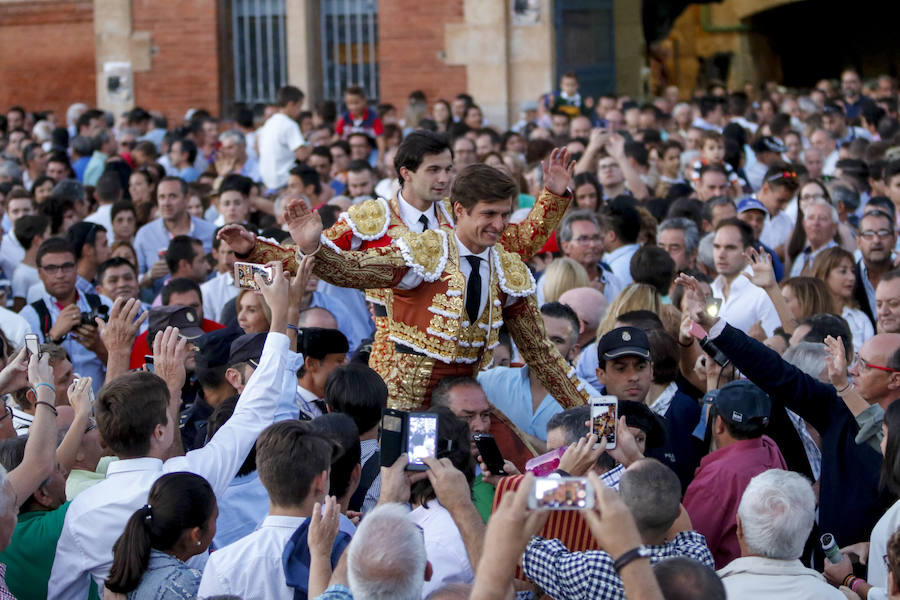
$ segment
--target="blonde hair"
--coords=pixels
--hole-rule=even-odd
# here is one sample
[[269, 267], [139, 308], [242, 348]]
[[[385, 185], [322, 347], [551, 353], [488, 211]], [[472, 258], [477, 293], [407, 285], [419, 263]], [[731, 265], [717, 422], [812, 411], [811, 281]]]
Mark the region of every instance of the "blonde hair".
[[833, 299], [824, 281], [813, 277], [797, 276], [783, 280], [780, 285], [782, 289], [790, 287], [798, 301], [801, 313], [795, 318], [799, 321], [815, 314], [822, 314], [827, 313], [836, 314]]
[[242, 299], [246, 294], [251, 293], [255, 294], [268, 323], [271, 324], [272, 320], [272, 315], [271, 310], [262, 294], [256, 294], [254, 290], [246, 289], [241, 289], [235, 300], [235, 306], [236, 314], [240, 313]]
[[660, 316], [662, 306], [661, 297], [655, 288], [649, 284], [633, 283], [622, 290], [609, 307], [605, 316], [598, 326], [597, 335], [598, 339], [613, 329], [620, 315], [635, 310], [648, 310]]
[[567, 257], [563, 257], [553, 260], [545, 269], [543, 277], [544, 302], [556, 302], [565, 291], [580, 287], [589, 287], [590, 281], [586, 269], [576, 261]]
[[[836, 246], [821, 251], [814, 261], [810, 275], [814, 278], [825, 282], [827, 288], [827, 279], [832, 270], [840, 267], [842, 262], [848, 261], [852, 270], [855, 261], [853, 255], [843, 248]], [[834, 303], [841, 305], [834, 308], [841, 309], [845, 306], [852, 308], [858, 308], [858, 304], [852, 296], [848, 299], [840, 299]]]

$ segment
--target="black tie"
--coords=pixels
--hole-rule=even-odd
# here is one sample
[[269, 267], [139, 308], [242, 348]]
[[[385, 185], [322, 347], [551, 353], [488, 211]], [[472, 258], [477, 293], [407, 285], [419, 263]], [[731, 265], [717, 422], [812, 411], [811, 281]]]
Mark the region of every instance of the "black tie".
[[313, 404], [319, 409], [322, 415], [328, 414], [327, 406], [325, 401], [321, 399], [316, 399], [318, 400], [313, 400]]
[[470, 323], [475, 323], [478, 319], [481, 300], [481, 288], [482, 284], [479, 266], [481, 258], [473, 255], [466, 255], [465, 257], [468, 261], [471, 267], [471, 272], [468, 279], [466, 291], [466, 300], [465, 304]]
[[418, 222], [422, 223], [422, 232], [427, 231], [429, 228], [429, 219], [423, 214], [419, 216]]

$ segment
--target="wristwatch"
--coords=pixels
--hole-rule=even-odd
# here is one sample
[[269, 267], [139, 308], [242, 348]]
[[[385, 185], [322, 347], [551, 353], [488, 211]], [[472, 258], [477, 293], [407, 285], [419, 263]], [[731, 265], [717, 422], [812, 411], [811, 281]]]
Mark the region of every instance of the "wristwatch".
[[628, 564], [637, 559], [650, 558], [652, 554], [650, 548], [644, 545], [640, 545], [626, 552], [616, 559], [613, 566], [617, 573]]

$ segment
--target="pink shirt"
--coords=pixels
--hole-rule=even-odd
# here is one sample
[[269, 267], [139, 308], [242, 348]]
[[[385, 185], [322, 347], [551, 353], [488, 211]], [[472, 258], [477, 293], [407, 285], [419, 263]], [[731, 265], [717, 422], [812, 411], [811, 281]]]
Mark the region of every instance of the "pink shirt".
[[707, 544], [714, 557], [716, 569], [720, 569], [741, 555], [736, 533], [736, 513], [743, 493], [751, 478], [769, 469], [787, 469], [783, 456], [774, 441], [764, 434], [761, 438], [740, 441], [705, 456], [701, 461], [694, 478], [688, 487], [683, 500], [683, 504], [691, 519], [694, 529], [706, 537]]

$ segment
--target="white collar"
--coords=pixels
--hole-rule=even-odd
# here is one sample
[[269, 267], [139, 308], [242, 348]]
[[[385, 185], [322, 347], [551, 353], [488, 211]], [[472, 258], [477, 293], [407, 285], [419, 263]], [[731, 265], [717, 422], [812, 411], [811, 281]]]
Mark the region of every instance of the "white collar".
[[402, 219], [409, 229], [419, 224], [419, 218], [424, 215], [429, 221], [430, 228], [435, 228], [438, 224], [436, 211], [433, 203], [427, 211], [421, 211], [412, 205], [404, 199], [401, 190], [397, 195]]
[[457, 243], [460, 258], [467, 256], [475, 256], [484, 260], [488, 261], [490, 257], [491, 247], [486, 248], [483, 252], [477, 254], [469, 250], [460, 240], [455, 233], [454, 237]]

